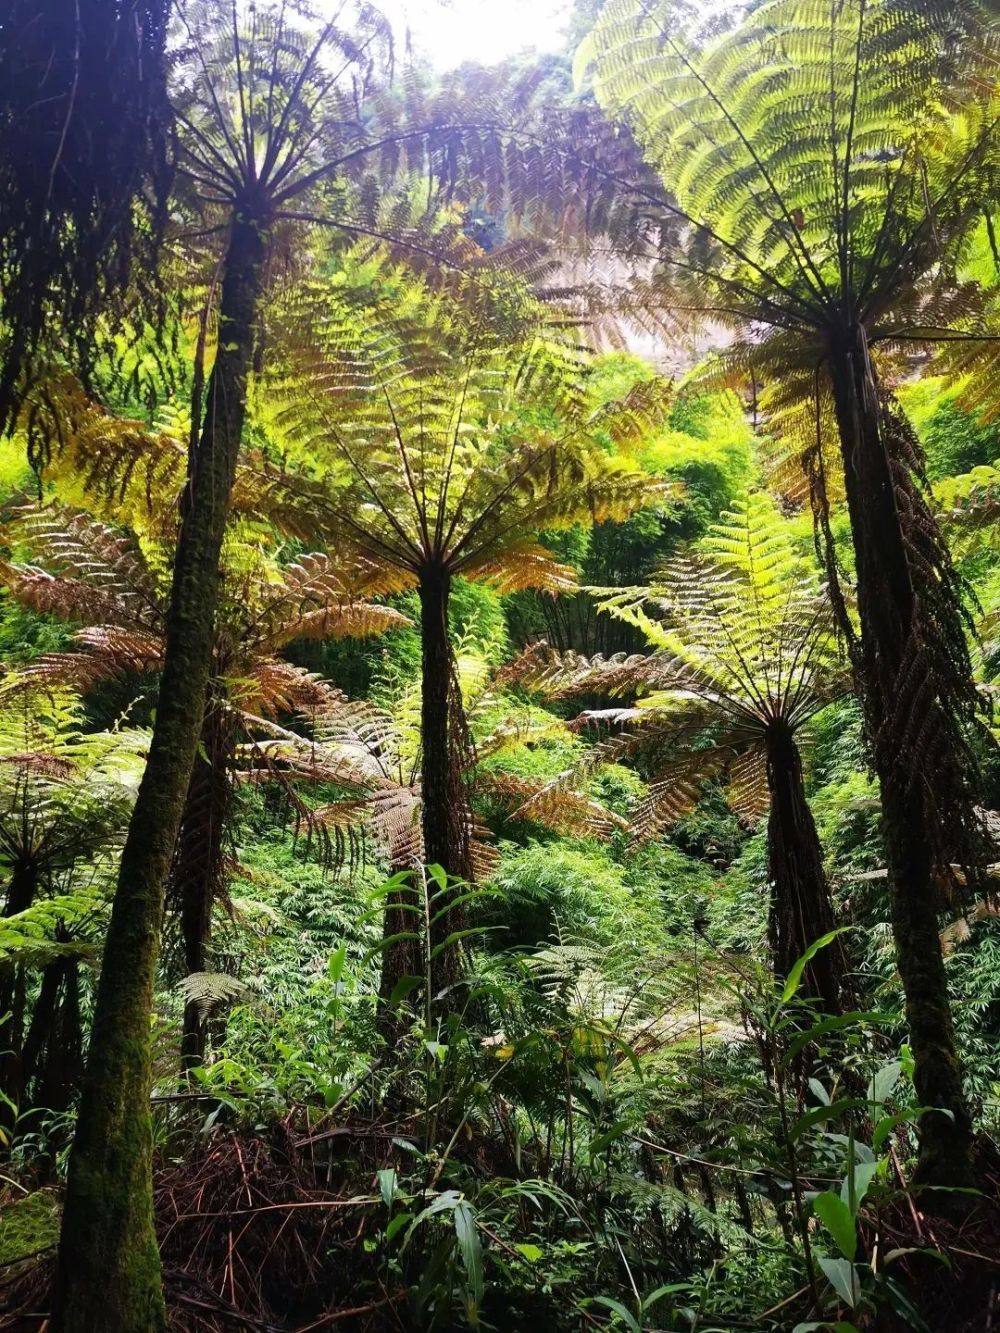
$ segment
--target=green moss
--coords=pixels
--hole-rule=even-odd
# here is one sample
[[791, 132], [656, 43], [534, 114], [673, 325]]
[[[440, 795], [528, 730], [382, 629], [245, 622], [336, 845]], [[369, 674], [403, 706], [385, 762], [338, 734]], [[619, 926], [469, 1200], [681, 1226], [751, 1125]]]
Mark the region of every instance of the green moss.
[[48, 1190], [39, 1190], [25, 1196], [18, 1197], [0, 1205], [0, 1266], [6, 1268], [57, 1243], [59, 1231], [59, 1207], [54, 1194]]

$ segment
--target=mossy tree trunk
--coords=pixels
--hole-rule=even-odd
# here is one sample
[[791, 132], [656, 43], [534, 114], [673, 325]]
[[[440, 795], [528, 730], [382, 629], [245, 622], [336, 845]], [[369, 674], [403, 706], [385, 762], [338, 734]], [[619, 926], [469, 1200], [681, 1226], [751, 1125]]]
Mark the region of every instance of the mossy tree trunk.
[[[883, 429], [877, 381], [863, 329], [852, 327], [831, 342], [830, 367], [855, 555], [860, 647], [855, 663], [881, 793], [883, 838], [889, 874], [892, 926], [915, 1068], [914, 1081], [918, 1103], [930, 1109], [921, 1116], [917, 1183], [958, 1186], [971, 1185], [971, 1122], [963, 1087], [939, 937], [935, 847], [920, 785], [937, 777], [921, 773], [889, 723], [895, 712], [904, 681], [918, 609], [897, 490], [905, 460], [890, 458]], [[941, 705], [933, 695], [926, 701], [925, 718]], [[925, 505], [922, 495], [908, 494], [906, 503]]]
[[[835, 918], [815, 823], [806, 797], [801, 757], [793, 732], [786, 721], [778, 719], [770, 723], [765, 734], [768, 785], [771, 799], [768, 823], [768, 860], [772, 894], [769, 917], [769, 938], [776, 975], [784, 978], [809, 945], [835, 928]], [[842, 1006], [842, 980], [845, 964], [843, 952], [837, 941], [818, 952], [808, 964], [804, 976], [803, 994], [818, 998], [826, 1014], [839, 1014]]]
[[198, 743], [212, 659], [221, 549], [245, 414], [247, 386], [266, 249], [267, 215], [247, 200], [234, 213], [223, 274], [217, 355], [210, 379], [202, 431], [182, 507], [156, 719], [148, 759], [127, 834], [105, 948], [76, 1134], [70, 1158], [51, 1326], [52, 1333], [155, 1333], [166, 1326], [153, 1214], [150, 1104], [151, 1073], [150, 1022], [166, 882]]

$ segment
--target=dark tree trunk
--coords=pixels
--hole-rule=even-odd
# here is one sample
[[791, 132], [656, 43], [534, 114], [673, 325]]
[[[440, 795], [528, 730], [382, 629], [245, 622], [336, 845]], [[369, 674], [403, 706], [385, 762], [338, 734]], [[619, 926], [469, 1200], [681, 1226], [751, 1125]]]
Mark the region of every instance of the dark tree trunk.
[[425, 860], [427, 864], [439, 864], [450, 873], [458, 873], [452, 836], [450, 728], [451, 662], [448, 622], [450, 577], [446, 570], [435, 568], [422, 573], [420, 583], [422, 661], [421, 744], [422, 817]]
[[[232, 755], [231, 735], [224, 703], [211, 686], [205, 709], [200, 742], [186, 796], [168, 894], [179, 911], [182, 931], [185, 975], [208, 971], [213, 905], [225, 885], [225, 845], [232, 794], [230, 771]], [[186, 1071], [204, 1062], [207, 1020], [201, 1008], [194, 1002], [185, 1005], [181, 1053], [182, 1066]]]
[[105, 949], [77, 1129], [70, 1160], [54, 1299], [52, 1333], [157, 1333], [166, 1323], [153, 1218], [150, 1105], [151, 1063], [149, 1028], [166, 882], [197, 748], [213, 652], [220, 555], [245, 414], [247, 384], [266, 247], [266, 220], [242, 207], [235, 212], [223, 276], [217, 356], [210, 379], [202, 435], [184, 503], [174, 568], [162, 678], [150, 752], [126, 838]]
[[[22, 964], [5, 963], [0, 966], [0, 1087], [4, 1100], [0, 1101], [0, 1126], [8, 1135], [13, 1127], [24, 1092], [23, 1056], [26, 980]], [[13, 867], [3, 914], [8, 918], [32, 906], [38, 886], [38, 869], [33, 862], [24, 862]]]
[[63, 978], [63, 959], [50, 962], [44, 969], [38, 995], [34, 1005], [23, 1048], [23, 1060], [22, 1065], [24, 1086], [27, 1088], [38, 1068], [41, 1056], [50, 1040], [54, 1029], [60, 988]]
[[[421, 736], [421, 785], [424, 858], [427, 865], [440, 865], [451, 877], [464, 878], [468, 875], [468, 825], [460, 757], [464, 738], [459, 733], [461, 700], [455, 697], [448, 619], [451, 576], [442, 566], [429, 566], [421, 572], [419, 587], [421, 610], [422, 669]], [[454, 946], [441, 951], [432, 962], [432, 985], [436, 994], [456, 980], [461, 952]], [[442, 911], [445, 905], [439, 898], [431, 913], [441, 913], [431, 926], [428, 947], [434, 948], [462, 925], [462, 910]]]
[[[765, 733], [768, 784], [771, 800], [768, 824], [768, 854], [771, 889], [769, 940], [776, 974], [783, 978], [811, 943], [835, 928], [835, 919], [816, 826], [806, 798], [800, 752], [788, 723], [780, 720], [771, 722]], [[841, 1010], [841, 989], [846, 960], [837, 940], [816, 954], [805, 969], [803, 993], [819, 1000], [825, 1013], [838, 1014]]]
[[26, 1090], [34, 1079], [30, 1107], [60, 1111], [68, 1108], [78, 1090], [82, 1066], [82, 1033], [79, 997], [79, 973], [76, 959], [69, 957], [55, 960], [46, 966], [24, 1045], [23, 1079]]
[[[971, 1185], [971, 1121], [963, 1089], [938, 930], [938, 891], [935, 874], [940, 858], [924, 794], [925, 785], [947, 780], [944, 771], [922, 772], [918, 758], [903, 742], [892, 722], [903, 690], [910, 685], [903, 675], [912, 665], [918, 606], [907, 547], [915, 529], [933, 532], [934, 520], [916, 486], [910, 486], [906, 501], [911, 513], [903, 517], [896, 496], [907, 460], [889, 457], [875, 375], [863, 330], [853, 330], [831, 346], [830, 366], [854, 546], [861, 640], [854, 664], [881, 791], [883, 837], [889, 873], [892, 924], [915, 1068], [914, 1081], [919, 1104], [932, 1108], [921, 1117], [917, 1183], [960, 1186]], [[949, 726], [931, 681], [919, 681], [927, 696], [921, 703], [921, 724], [947, 733]]]

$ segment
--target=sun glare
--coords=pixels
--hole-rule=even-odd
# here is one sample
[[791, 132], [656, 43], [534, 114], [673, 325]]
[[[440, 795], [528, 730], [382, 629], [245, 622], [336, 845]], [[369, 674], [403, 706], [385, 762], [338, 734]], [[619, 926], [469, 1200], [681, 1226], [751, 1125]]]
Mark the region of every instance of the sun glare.
[[551, 51], [563, 47], [572, 0], [386, 0], [380, 7], [393, 19], [401, 44], [409, 38], [415, 55], [426, 58], [438, 69], [450, 69], [465, 62], [496, 63], [522, 50]]

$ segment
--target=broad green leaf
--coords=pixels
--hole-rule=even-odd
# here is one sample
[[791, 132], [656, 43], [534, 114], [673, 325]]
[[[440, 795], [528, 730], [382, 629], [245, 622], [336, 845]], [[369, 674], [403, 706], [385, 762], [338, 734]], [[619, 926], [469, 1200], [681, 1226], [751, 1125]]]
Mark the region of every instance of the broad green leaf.
[[795, 1141], [810, 1128], [824, 1121], [838, 1116], [847, 1110], [855, 1109], [866, 1106], [865, 1102], [857, 1098], [840, 1098], [828, 1105], [814, 1108], [800, 1116], [794, 1123], [790, 1131], [790, 1140]]
[[855, 1217], [880, 1166], [876, 1160], [872, 1162], [855, 1162], [850, 1169], [842, 1184], [840, 1197], [849, 1208], [852, 1192], [854, 1200], [854, 1211]]
[[820, 1256], [817, 1262], [838, 1297], [852, 1309], [856, 1307], [860, 1294], [860, 1284], [853, 1264], [847, 1258], [833, 1258], [826, 1256]]
[[824, 1086], [818, 1079], [811, 1077], [808, 1081], [808, 1087], [813, 1094], [817, 1101], [823, 1105], [829, 1106], [831, 1101], [829, 1094]]
[[808, 964], [816, 954], [826, 947], [836, 938], [851, 928], [845, 926], [836, 929], [825, 934], [811, 944], [797, 960], [789, 971], [781, 996], [781, 1005], [786, 1004], [794, 997], [800, 987], [803, 975]]
[[786, 1067], [793, 1062], [803, 1048], [828, 1033], [858, 1024], [867, 1023], [889, 1024], [895, 1021], [895, 1016], [876, 1011], [851, 1011], [844, 1014], [825, 1018], [795, 1036], [790, 1042], [781, 1064]]
[[396, 944], [405, 940], [418, 941], [420, 937], [416, 932], [402, 931], [382, 938], [377, 945], [367, 951], [362, 962], [366, 966], [376, 957], [390, 949]]
[[813, 1202], [813, 1211], [830, 1233], [841, 1252], [849, 1260], [853, 1260], [857, 1247], [857, 1236], [854, 1218], [848, 1205], [839, 1197], [831, 1191], [825, 1191], [816, 1196]]
[[396, 1008], [406, 997], [423, 984], [425, 979], [422, 977], [410, 975], [403, 975], [396, 983], [388, 999], [389, 1007]]
[[586, 1305], [599, 1304], [610, 1310], [622, 1320], [631, 1333], [641, 1333], [640, 1325], [635, 1317], [622, 1302], [607, 1296], [598, 1296], [587, 1299]]
[[877, 1123], [872, 1134], [872, 1146], [876, 1151], [880, 1149], [894, 1128], [905, 1123], [911, 1123], [916, 1119], [918, 1112], [912, 1107], [911, 1109], [889, 1116], [882, 1117]]
[[391, 1208], [395, 1194], [397, 1181], [397, 1174], [394, 1168], [384, 1168], [377, 1172], [378, 1185], [381, 1197], [387, 1208]]
[[389, 1244], [403, 1227], [413, 1220], [413, 1215], [408, 1212], [403, 1212], [393, 1217], [387, 1224], [385, 1231], [386, 1240]]
[[629, 1130], [629, 1121], [618, 1121], [607, 1130], [596, 1136], [589, 1143], [589, 1155], [592, 1160], [602, 1152], [612, 1143]]
[[514, 1248], [530, 1263], [535, 1263], [544, 1257], [544, 1252], [541, 1247], [531, 1243], [515, 1243]]
[[484, 1291], [482, 1249], [475, 1221], [475, 1215], [471, 1206], [465, 1199], [461, 1199], [454, 1205], [453, 1216], [457, 1241], [473, 1299], [477, 1308], [481, 1305]]
[[695, 1290], [694, 1284], [686, 1282], [678, 1282], [663, 1285], [657, 1288], [647, 1296], [643, 1298], [642, 1305], [644, 1311], [648, 1311], [655, 1304], [665, 1296], [679, 1294]]
[[869, 1084], [867, 1095], [867, 1100], [881, 1107], [888, 1099], [898, 1082], [902, 1072], [902, 1060], [892, 1060], [883, 1065], [874, 1075]]

